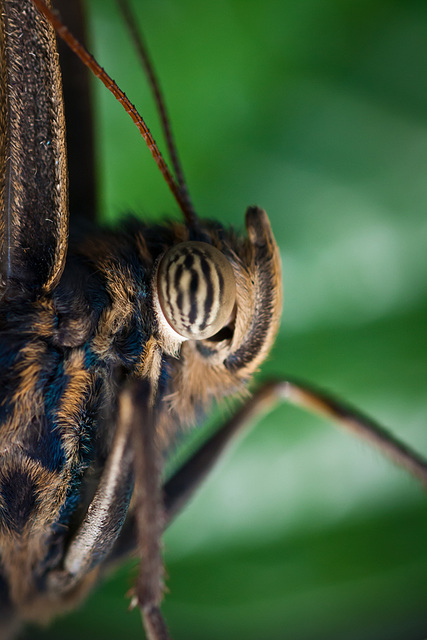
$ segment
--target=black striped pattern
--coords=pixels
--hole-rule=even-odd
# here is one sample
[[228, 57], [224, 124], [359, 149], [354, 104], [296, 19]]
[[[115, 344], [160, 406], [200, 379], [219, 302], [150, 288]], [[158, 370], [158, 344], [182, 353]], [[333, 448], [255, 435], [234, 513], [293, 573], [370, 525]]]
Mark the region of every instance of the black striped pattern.
[[212, 336], [226, 324], [234, 306], [235, 294], [234, 277], [231, 266], [221, 252], [207, 243], [197, 242], [188, 242], [176, 245], [165, 255], [160, 264], [158, 274], [158, 291], [161, 307], [166, 319], [176, 332], [185, 338], [198, 340]]

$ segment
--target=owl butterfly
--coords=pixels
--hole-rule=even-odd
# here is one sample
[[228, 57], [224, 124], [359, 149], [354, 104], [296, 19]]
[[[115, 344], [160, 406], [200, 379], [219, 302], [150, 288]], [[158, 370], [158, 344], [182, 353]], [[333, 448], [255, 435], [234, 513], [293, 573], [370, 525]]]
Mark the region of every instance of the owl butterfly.
[[[176, 177], [172, 176], [143, 120], [119, 90], [41, 0], [2, 0], [1, 47], [1, 293], [0, 330], [1, 377], [0, 428], [0, 545], [2, 638], [12, 636], [23, 621], [41, 623], [80, 603], [108, 569], [134, 553], [140, 560], [139, 574], [132, 590], [132, 605], [139, 608], [148, 639], [163, 640], [170, 636], [160, 608], [164, 589], [160, 539], [165, 528], [182, 509], [233, 437], [282, 399], [324, 415], [369, 441], [427, 485], [427, 462], [361, 413], [304, 383], [280, 378], [264, 382], [246, 395], [251, 378], [268, 355], [278, 330], [282, 304], [280, 255], [265, 211], [249, 206], [245, 219], [246, 231], [240, 234], [221, 222], [199, 218], [191, 203], [166, 118], [162, 119]], [[80, 116], [87, 104], [85, 71], [74, 54], [79, 54], [113, 91], [137, 123], [182, 212], [182, 222], [145, 223], [130, 217], [116, 230], [96, 226], [90, 121]], [[212, 405], [233, 394], [244, 398], [228, 419], [165, 480], [162, 466], [179, 434], [198, 423], [212, 411]], [[79, 3], [63, 3], [60, 7], [67, 23], [83, 33]], [[74, 51], [60, 49], [64, 79], [65, 116], [53, 25]], [[68, 192], [67, 145], [70, 156], [70, 188]], [[74, 149], [76, 136], [84, 139], [80, 149]], [[66, 146], [65, 117], [69, 126]], [[71, 214], [68, 228], [68, 195]]]

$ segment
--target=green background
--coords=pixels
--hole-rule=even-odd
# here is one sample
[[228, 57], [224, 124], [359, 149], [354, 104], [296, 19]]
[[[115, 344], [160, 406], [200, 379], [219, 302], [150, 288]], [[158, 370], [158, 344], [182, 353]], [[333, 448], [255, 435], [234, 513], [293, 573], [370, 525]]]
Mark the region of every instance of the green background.
[[[199, 213], [242, 228], [245, 206], [256, 203], [267, 210], [282, 253], [285, 300], [282, 327], [272, 354], [260, 373], [260, 380], [273, 374], [297, 376], [324, 387], [362, 408], [415, 448], [427, 454], [426, 346], [427, 302], [427, 2], [406, 0], [218, 0], [210, 4], [193, 0], [145, 0], [135, 4], [164, 88], [189, 185]], [[319, 419], [283, 405], [265, 419], [227, 457], [164, 538], [169, 590], [163, 608], [174, 639], [421, 640], [427, 637], [427, 499], [419, 485], [366, 446]], [[110, 221], [116, 212], [135, 211], [151, 219], [178, 211], [135, 128], [111, 97], [97, 85], [99, 181], [103, 212]], [[24, 638], [142, 638], [138, 612], [128, 613], [126, 595], [136, 571], [128, 566], [105, 582], [80, 610], [42, 632], [29, 630]], [[89, 0], [94, 49], [101, 62], [140, 108], [158, 138], [152, 104], [122, 23], [111, 0]]]

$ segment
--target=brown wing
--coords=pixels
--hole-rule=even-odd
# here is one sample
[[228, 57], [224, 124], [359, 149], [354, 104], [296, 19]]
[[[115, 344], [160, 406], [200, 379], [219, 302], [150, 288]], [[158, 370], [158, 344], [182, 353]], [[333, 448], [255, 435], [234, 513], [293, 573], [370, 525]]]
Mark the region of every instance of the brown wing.
[[64, 266], [68, 237], [68, 182], [65, 140], [65, 127], [61, 81], [54, 31], [40, 15], [29, 0], [1, 0], [0, 55], [0, 248], [0, 266], [2, 293], [6, 291], [8, 296], [21, 292], [38, 294], [51, 291], [59, 280]]

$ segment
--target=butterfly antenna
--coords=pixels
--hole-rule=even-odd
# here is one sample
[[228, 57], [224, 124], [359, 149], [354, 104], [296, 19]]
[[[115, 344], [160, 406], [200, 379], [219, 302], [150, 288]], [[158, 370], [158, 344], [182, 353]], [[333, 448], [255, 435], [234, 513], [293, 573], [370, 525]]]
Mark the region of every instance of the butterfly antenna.
[[168, 113], [164, 96], [160, 86], [159, 80], [152, 62], [145, 39], [140, 27], [138, 27], [136, 17], [128, 0], [115, 0], [122, 14], [129, 33], [132, 39], [139, 58], [149, 82], [152, 93], [154, 97], [165, 140], [175, 175], [177, 181], [181, 190], [183, 199], [186, 204], [186, 210], [197, 218], [194, 208], [192, 204], [173, 134], [171, 123]]
[[134, 122], [144, 139], [153, 157], [182, 212], [189, 226], [196, 226], [198, 219], [193, 210], [187, 210], [186, 202], [179, 184], [173, 177], [146, 123], [135, 107], [130, 101], [126, 95], [86, 49], [74, 36], [59, 18], [58, 14], [45, 5], [44, 0], [33, 0], [33, 3], [39, 11], [49, 22], [58, 34], [67, 44], [71, 49], [117, 99]]

